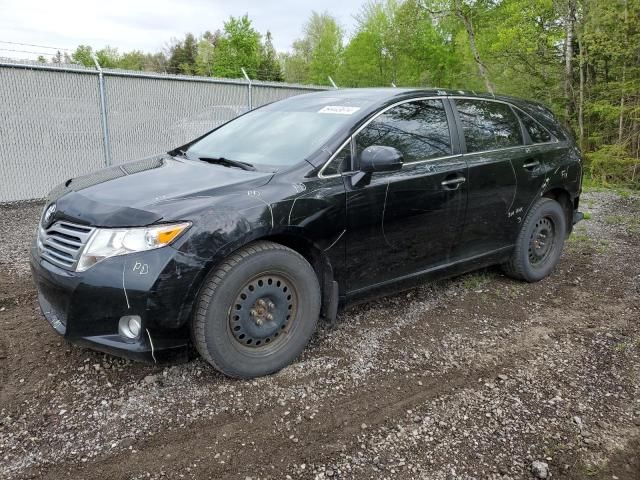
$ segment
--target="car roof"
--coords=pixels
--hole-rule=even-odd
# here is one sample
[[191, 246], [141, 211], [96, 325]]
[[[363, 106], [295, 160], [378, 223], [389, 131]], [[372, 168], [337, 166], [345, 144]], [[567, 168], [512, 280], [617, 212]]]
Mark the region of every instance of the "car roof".
[[413, 97], [426, 96], [458, 96], [471, 97], [481, 99], [491, 99], [505, 101], [519, 106], [524, 105], [542, 105], [537, 102], [504, 95], [498, 95], [482, 92], [477, 92], [470, 90], [458, 90], [439, 88], [414, 88], [378, 87], [376, 88], [357, 88], [331, 89], [315, 92], [305, 96], [313, 96], [317, 98], [323, 98], [341, 100], [362, 104], [375, 104], [386, 103]]
[[329, 89], [315, 92], [314, 95], [321, 97], [350, 98], [367, 99], [373, 101], [382, 101], [399, 97], [419, 95], [424, 95], [429, 96], [436, 95], [458, 95], [494, 98], [498, 98], [498, 96], [484, 93], [479, 93], [469, 90], [456, 90], [440, 88], [408, 88], [386, 87], [376, 87], [372, 88], [347, 88]]
[[557, 136], [566, 137], [566, 133], [552, 113], [550, 109], [540, 102], [504, 95], [497, 95], [484, 92], [477, 92], [470, 90], [459, 90], [436, 88], [401, 88], [391, 87], [379, 88], [360, 88], [328, 89], [297, 97], [306, 97], [320, 103], [328, 104], [333, 102], [337, 105], [351, 105], [361, 107], [360, 114], [353, 117], [363, 117], [382, 106], [406, 99], [421, 97], [442, 96], [465, 97], [490, 100], [503, 101], [518, 107], [541, 122]]

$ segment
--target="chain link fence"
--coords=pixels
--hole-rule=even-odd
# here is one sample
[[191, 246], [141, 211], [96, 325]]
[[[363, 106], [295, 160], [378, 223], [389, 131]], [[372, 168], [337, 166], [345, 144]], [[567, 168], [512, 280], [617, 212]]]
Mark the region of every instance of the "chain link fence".
[[291, 96], [319, 90], [323, 88], [289, 84], [158, 74], [105, 69], [101, 71], [74, 65], [59, 66], [0, 61], [0, 202], [7, 202], [42, 198], [56, 185], [68, 179], [111, 165], [117, 165], [171, 149], [192, 139], [248, 110], [250, 103], [253, 108]]

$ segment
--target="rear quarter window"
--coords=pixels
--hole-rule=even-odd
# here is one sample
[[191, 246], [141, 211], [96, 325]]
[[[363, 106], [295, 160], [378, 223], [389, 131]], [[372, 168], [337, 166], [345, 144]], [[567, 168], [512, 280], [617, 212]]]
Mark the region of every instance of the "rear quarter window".
[[561, 141], [574, 138], [574, 136], [554, 115], [548, 108], [540, 104], [534, 103], [523, 102], [517, 104], [517, 107], [529, 115], [544, 127], [557, 139]]
[[527, 114], [520, 112], [519, 111], [519, 115], [528, 134], [534, 144], [539, 143], [544, 143], [551, 142], [553, 138], [549, 132], [541, 125]]

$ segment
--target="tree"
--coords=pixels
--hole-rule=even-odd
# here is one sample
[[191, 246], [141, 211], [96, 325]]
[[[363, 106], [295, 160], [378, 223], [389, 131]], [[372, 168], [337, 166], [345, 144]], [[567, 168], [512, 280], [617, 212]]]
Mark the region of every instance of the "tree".
[[79, 45], [76, 49], [72, 54], [71, 57], [74, 62], [83, 65], [87, 67], [94, 67], [93, 50], [91, 46], [85, 45]]
[[257, 78], [260, 80], [273, 81], [282, 81], [283, 77], [281, 68], [276, 51], [273, 45], [271, 32], [267, 31], [264, 42], [261, 48], [260, 62], [258, 66]]
[[146, 55], [142, 51], [138, 50], [133, 50], [122, 54], [118, 60], [117, 65], [118, 68], [129, 70], [145, 70]]
[[224, 25], [223, 33], [215, 44], [214, 55], [213, 72], [215, 76], [237, 78], [242, 77], [242, 67], [251, 78], [257, 78], [261, 47], [260, 40], [260, 34], [254, 29], [248, 15], [239, 18], [231, 17]]
[[284, 53], [281, 58], [283, 69], [283, 73], [285, 81], [295, 83], [310, 83], [309, 74], [310, 52], [310, 47], [309, 43], [303, 40], [295, 40], [292, 45], [292, 53]]
[[107, 46], [96, 52], [96, 56], [99, 64], [102, 68], [117, 68], [120, 60], [120, 56], [117, 49]]
[[186, 33], [184, 40], [180, 41], [173, 39], [168, 48], [168, 55], [167, 70], [169, 73], [189, 75], [195, 73], [196, 69], [197, 43], [195, 37], [192, 33]]
[[320, 14], [313, 11], [311, 17], [305, 25], [303, 38], [295, 41], [292, 47], [292, 53], [284, 57], [284, 65], [285, 77], [289, 81], [300, 81], [322, 85], [330, 84], [328, 77], [335, 76], [340, 64], [343, 47], [342, 43], [343, 31], [335, 19], [327, 12]]
[[168, 64], [168, 60], [163, 52], [157, 52], [152, 54], [147, 52], [144, 56], [143, 65], [143, 70], [148, 71], [156, 72], [167, 73]]
[[493, 93], [495, 88], [490, 78], [488, 70], [486, 65], [482, 59], [477, 44], [477, 20], [482, 12], [492, 5], [491, 0], [479, 0], [475, 1], [455, 0], [424, 0], [424, 8], [433, 15], [438, 16], [446, 16], [455, 18], [459, 20], [463, 26], [467, 37], [468, 45], [479, 74], [487, 91]]
[[197, 75], [208, 76], [213, 76], [213, 69], [215, 53], [215, 48], [222, 33], [218, 30], [213, 34], [208, 31], [206, 32], [198, 43], [195, 72]]
[[[119, 68], [120, 56], [116, 48], [107, 46], [95, 52], [95, 55], [101, 68]], [[95, 66], [94, 57], [94, 52], [92, 47], [87, 45], [79, 45], [72, 54], [70, 60], [90, 68]]]
[[55, 64], [62, 64], [63, 62], [63, 58], [62, 54], [60, 50], [59, 49], [53, 57], [52, 56], [51, 62]]

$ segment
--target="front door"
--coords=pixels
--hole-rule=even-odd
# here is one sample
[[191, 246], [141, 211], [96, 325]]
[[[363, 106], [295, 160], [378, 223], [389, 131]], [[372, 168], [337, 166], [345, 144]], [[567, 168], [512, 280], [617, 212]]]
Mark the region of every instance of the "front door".
[[373, 145], [390, 146], [399, 150], [405, 158], [402, 170], [390, 172], [377, 172], [363, 177], [351, 176], [347, 189], [347, 257], [348, 291], [354, 293], [390, 280], [412, 274], [449, 261], [450, 254], [458, 239], [465, 215], [467, 190], [465, 160], [454, 150], [449, 119], [453, 115], [446, 100], [438, 98], [407, 101], [383, 111], [354, 136], [356, 167], [359, 154], [366, 148]]

